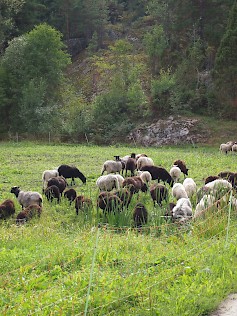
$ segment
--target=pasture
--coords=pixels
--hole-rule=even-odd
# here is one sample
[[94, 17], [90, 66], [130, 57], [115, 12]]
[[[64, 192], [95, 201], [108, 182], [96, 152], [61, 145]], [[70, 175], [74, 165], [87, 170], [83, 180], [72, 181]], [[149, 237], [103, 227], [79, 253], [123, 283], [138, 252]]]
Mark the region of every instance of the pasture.
[[[130, 207], [120, 215], [105, 217], [101, 211], [96, 209], [96, 199], [98, 192], [95, 183], [101, 172], [103, 162], [117, 155], [123, 156], [132, 153], [145, 153], [153, 159], [156, 165], [160, 165], [169, 170], [174, 160], [184, 159], [189, 169], [189, 176], [195, 180], [199, 189], [204, 183], [204, 178], [210, 175], [215, 175], [224, 170], [237, 171], [237, 155], [231, 154], [226, 155], [220, 154], [218, 148], [185, 146], [179, 147], [145, 148], [115, 146], [107, 147], [72, 145], [50, 145], [26, 143], [0, 143], [0, 202], [9, 198], [15, 202], [16, 212], [13, 217], [0, 222], [0, 315], [157, 315], [161, 316], [208, 315], [227, 294], [237, 290], [237, 228], [236, 211], [229, 207], [228, 203], [207, 213], [206, 217], [184, 225], [178, 225], [164, 220], [165, 207], [154, 206], [149, 193], [142, 193], [132, 199]], [[74, 187], [78, 193], [91, 198], [94, 206], [90, 212], [76, 214], [74, 205], [63, 199], [60, 204], [48, 202], [43, 196], [43, 211], [40, 219], [33, 219], [24, 225], [15, 225], [15, 217], [21, 208], [15, 197], [10, 192], [11, 187], [17, 185], [24, 190], [42, 191], [42, 171], [54, 168], [62, 164], [75, 165], [88, 178], [85, 186], [78, 178]], [[149, 213], [148, 222], [141, 230], [133, 229], [132, 211], [138, 200], [145, 204]]]

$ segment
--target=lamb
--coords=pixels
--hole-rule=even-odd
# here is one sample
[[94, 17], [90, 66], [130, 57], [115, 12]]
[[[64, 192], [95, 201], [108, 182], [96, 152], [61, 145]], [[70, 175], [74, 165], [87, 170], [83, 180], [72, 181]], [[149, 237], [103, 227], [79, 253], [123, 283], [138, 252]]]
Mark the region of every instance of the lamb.
[[106, 175], [103, 175], [98, 178], [96, 182], [96, 184], [100, 190], [101, 191], [110, 191], [114, 189], [115, 189], [119, 190], [120, 188], [119, 181], [116, 175], [110, 174]]
[[174, 183], [174, 181], [169, 173], [165, 168], [156, 166], [143, 166], [141, 169], [141, 171], [146, 171], [150, 172], [151, 176], [152, 176], [152, 180], [158, 180], [158, 183], [161, 179], [164, 182], [166, 182], [172, 187]]
[[5, 219], [9, 217], [15, 213], [15, 206], [13, 201], [9, 199], [8, 199], [4, 201], [0, 204], [0, 219]]
[[152, 178], [152, 177], [149, 171], [138, 171], [137, 174], [143, 181], [144, 183], [149, 184], [151, 182]]
[[127, 176], [127, 172], [129, 171], [131, 172], [131, 176], [134, 176], [134, 172], [136, 169], [136, 161], [135, 156], [136, 156], [134, 152], [133, 154], [132, 152], [131, 157], [128, 158], [125, 168], [125, 176]]
[[188, 170], [189, 170], [186, 166], [186, 165], [185, 161], [184, 161], [180, 159], [176, 160], [173, 162], [173, 165], [179, 167], [179, 168], [182, 172], [184, 175], [184, 176], [188, 176]]
[[43, 185], [42, 192], [44, 193], [45, 188], [46, 190], [47, 184], [50, 178], [59, 176], [59, 174], [58, 169], [54, 169], [52, 170], [46, 170], [42, 173], [42, 177]]
[[22, 224], [28, 221], [34, 217], [40, 217], [42, 212], [42, 207], [36, 204], [32, 204], [19, 213], [18, 214], [16, 220], [16, 224]]
[[177, 202], [177, 203], [172, 210], [172, 218], [175, 220], [184, 221], [188, 219], [191, 219], [193, 214], [192, 213], [192, 206], [190, 200], [187, 198], [180, 198]]
[[165, 200], [166, 202], [168, 198], [168, 190], [164, 185], [160, 184], [158, 184], [154, 183], [150, 188], [150, 194], [153, 201], [154, 206], [155, 206], [155, 202], [159, 203], [157, 204], [161, 206], [162, 206], [162, 202]]
[[115, 161], [113, 160], [108, 160], [104, 162], [101, 172], [101, 175], [103, 175], [106, 170], [107, 174], [114, 173], [118, 173], [116, 172], [120, 173], [122, 169], [123, 166], [121, 161], [119, 157], [120, 156], [115, 156], [116, 160]]
[[54, 177], [50, 179], [49, 178], [48, 185], [49, 186], [56, 185], [59, 189], [61, 196], [62, 194], [62, 193], [65, 189], [67, 185], [67, 183], [64, 177], [60, 176], [56, 177]]
[[75, 178], [79, 178], [83, 183], [84, 184], [86, 184], [86, 178], [82, 172], [77, 168], [74, 166], [64, 165], [60, 165], [58, 169], [59, 175], [59, 176], [63, 176], [65, 179], [70, 178], [72, 178], [71, 185], [74, 184], [75, 184]]
[[148, 189], [147, 185], [142, 180], [139, 176], [133, 176], [135, 177], [131, 177], [125, 178], [125, 179], [122, 186], [128, 188], [132, 194], [134, 193], [138, 193], [141, 189], [142, 192], [146, 192]]
[[171, 176], [174, 181], [174, 182], [178, 182], [180, 178], [181, 172], [180, 168], [175, 165], [172, 167], [171, 166], [170, 172], [169, 172]]
[[91, 199], [86, 197], [82, 195], [80, 195], [76, 197], [75, 202], [75, 207], [77, 216], [79, 214], [79, 210], [83, 210], [84, 211], [90, 209], [92, 206], [92, 201]]
[[148, 212], [145, 206], [141, 203], [137, 203], [135, 207], [133, 212], [133, 216], [134, 226], [138, 228], [139, 228], [143, 227], [141, 226], [147, 223], [148, 217]]
[[22, 209], [32, 204], [36, 204], [40, 206], [42, 206], [42, 200], [43, 202], [42, 196], [40, 193], [32, 191], [25, 191], [21, 190], [18, 186], [13, 186], [15, 187], [12, 187], [10, 192], [14, 194], [15, 194], [16, 197], [18, 201], [22, 207]]
[[175, 183], [172, 189], [172, 193], [173, 197], [174, 197], [178, 200], [182, 198], [184, 198], [188, 199], [188, 195], [183, 184], [179, 183]]
[[137, 170], [142, 170], [142, 167], [147, 166], [154, 166], [154, 164], [153, 160], [149, 157], [142, 156], [138, 158], [137, 161]]
[[70, 202], [70, 206], [72, 202], [76, 199], [77, 193], [75, 189], [71, 188], [69, 189], [68, 190], [64, 192], [64, 197], [68, 199]]
[[197, 186], [195, 182], [192, 178], [185, 178], [183, 182], [183, 185], [188, 196], [190, 199], [197, 191]]
[[194, 219], [195, 219], [200, 216], [203, 211], [214, 204], [215, 202], [215, 197], [213, 195], [209, 194], [208, 195], [204, 195], [200, 201], [196, 206], [194, 215]]
[[60, 202], [60, 198], [61, 196], [59, 188], [55, 185], [50, 185], [52, 186], [48, 186], [45, 190], [45, 195], [47, 198], [47, 200], [52, 202], [54, 198], [57, 199], [58, 203]]

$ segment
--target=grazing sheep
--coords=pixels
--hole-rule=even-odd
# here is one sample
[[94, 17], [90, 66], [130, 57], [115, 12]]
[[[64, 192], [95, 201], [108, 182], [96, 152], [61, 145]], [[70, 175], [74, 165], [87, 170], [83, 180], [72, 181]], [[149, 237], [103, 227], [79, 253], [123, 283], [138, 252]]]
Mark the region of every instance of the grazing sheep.
[[197, 201], [201, 201], [199, 200], [205, 195], [213, 194], [212, 195], [217, 199], [219, 199], [220, 198], [230, 190], [232, 189], [232, 184], [228, 181], [224, 179], [215, 179], [217, 180], [213, 180], [213, 181], [206, 184], [201, 188], [198, 190], [197, 195]]
[[115, 189], [119, 190], [120, 188], [119, 181], [116, 175], [110, 174], [106, 175], [103, 175], [98, 178], [96, 182], [96, 184], [100, 190], [101, 191], [110, 191], [114, 189]]
[[185, 180], [184, 178], [183, 185], [188, 196], [190, 198], [195, 194], [197, 190], [197, 186], [195, 182], [192, 178], [186, 178]]
[[188, 173], [189, 169], [186, 167], [186, 163], [182, 160], [178, 159], [180, 160], [175, 160], [173, 163], [173, 165], [175, 165], [180, 168], [181, 172], [185, 175], [183, 176], [187, 175], [188, 177]]
[[173, 186], [174, 182], [174, 181], [169, 173], [165, 168], [156, 166], [143, 166], [141, 169], [141, 171], [146, 171], [150, 172], [151, 176], [152, 176], [152, 180], [158, 180], [158, 183], [161, 179], [163, 182], [167, 182], [170, 186]]
[[184, 198], [188, 199], [188, 195], [183, 184], [179, 183], [175, 183], [172, 189], [172, 193], [173, 197], [177, 199], [178, 200], [182, 198]]
[[58, 203], [60, 202], [60, 198], [61, 196], [60, 191], [58, 187], [59, 186], [53, 185], [49, 186], [45, 189], [45, 195], [47, 198], [47, 200], [52, 202], [54, 198], [57, 199]]
[[135, 177], [131, 177], [125, 178], [125, 179], [122, 186], [128, 188], [132, 194], [134, 193], [138, 193], [141, 189], [142, 192], [146, 192], [148, 189], [147, 185], [142, 180], [139, 176], [133, 176]]
[[226, 154], [233, 149], [232, 148], [232, 147], [234, 143], [233, 141], [228, 141], [230, 142], [225, 143], [227, 144], [223, 143], [221, 144], [219, 149], [220, 149], [221, 152]]
[[220, 189], [225, 188], [229, 190], [232, 189], [232, 184], [228, 181], [224, 179], [217, 179], [213, 181], [206, 184], [205, 187], [206, 187], [214, 191], [216, 191]]
[[48, 181], [53, 177], [55, 177], [59, 176], [59, 174], [58, 169], [54, 169], [52, 170], [45, 170], [42, 174], [42, 176], [43, 186], [42, 190], [43, 194], [45, 189], [46, 189]]
[[221, 172], [217, 175], [221, 178], [228, 180], [231, 175], [234, 175], [234, 172], [228, 171], [223, 171]]
[[149, 157], [142, 156], [138, 158], [137, 161], [137, 170], [142, 170], [142, 167], [147, 166], [154, 166], [154, 164], [153, 160]]
[[200, 216], [202, 212], [203, 211], [211, 206], [215, 203], [215, 197], [213, 195], [209, 194], [208, 195], [204, 195], [200, 201], [196, 206], [194, 215], [194, 219]]
[[64, 192], [64, 197], [67, 198], [70, 202], [70, 206], [72, 202], [76, 199], [77, 193], [75, 189], [71, 188], [67, 190]]
[[0, 204], [0, 219], [5, 219], [9, 217], [15, 213], [15, 206], [13, 201], [9, 199], [8, 199], [4, 201]]
[[219, 179], [221, 177], [217, 176], [209, 176], [205, 179], [204, 183], [206, 184], [215, 180]]
[[138, 171], [137, 174], [143, 181], [144, 183], [149, 184], [151, 181], [152, 180], [152, 176], [151, 176], [150, 172], [146, 171]]
[[125, 188], [123, 188], [113, 193], [116, 195], [120, 198], [123, 203], [123, 206], [127, 209], [130, 204], [133, 194], [133, 193]]
[[180, 178], [181, 174], [181, 171], [179, 167], [175, 166], [173, 166], [172, 168], [171, 166], [170, 172], [169, 172], [171, 176], [174, 181], [174, 182], [178, 182]]
[[70, 178], [72, 178], [71, 185], [74, 184], [75, 184], [75, 178], [79, 178], [83, 183], [84, 184], [86, 184], [86, 178], [80, 170], [74, 166], [64, 165], [60, 165], [58, 169], [59, 175], [59, 176], [63, 176], [65, 179]]
[[121, 210], [123, 207], [123, 203], [121, 199], [116, 195], [111, 193], [105, 192], [101, 192], [98, 197], [97, 200], [97, 207], [101, 208], [105, 214], [105, 212], [107, 212], [109, 213], [117, 211], [121, 211]]
[[134, 226], [138, 228], [139, 228], [143, 227], [141, 226], [147, 223], [148, 217], [148, 212], [145, 206], [141, 203], [137, 203], [135, 207], [133, 212], [133, 216]]
[[62, 194], [62, 193], [65, 189], [67, 185], [67, 183], [64, 177], [60, 176], [56, 177], [54, 177], [50, 179], [49, 178], [48, 185], [49, 186], [56, 185], [59, 189], [61, 196]]
[[86, 197], [82, 195], [78, 196], [77, 196], [75, 200], [75, 207], [77, 216], [79, 214], [79, 210], [81, 210], [85, 211], [91, 208], [92, 206], [92, 201], [91, 199]]
[[119, 158], [119, 156], [115, 156], [116, 158], [115, 162], [114, 160], [109, 160], [105, 161], [102, 168], [101, 175], [103, 175], [106, 170], [107, 174], [114, 173], [118, 173], [116, 172], [120, 173], [122, 169], [123, 166], [121, 160], [117, 159]]
[[16, 220], [16, 224], [22, 224], [31, 219], [36, 217], [40, 217], [42, 212], [42, 207], [36, 204], [32, 204], [19, 213], [18, 214]]
[[40, 206], [42, 206], [42, 200], [43, 202], [42, 196], [40, 193], [32, 191], [25, 191], [21, 190], [18, 186], [13, 186], [15, 187], [12, 187], [10, 192], [14, 194], [15, 194], [16, 197], [23, 209], [31, 204], [36, 204]]
[[237, 142], [235, 142], [232, 147], [232, 152], [237, 152]]
[[155, 202], [159, 203], [157, 204], [161, 206], [162, 206], [162, 202], [165, 200], [166, 202], [168, 198], [168, 190], [164, 185], [155, 183], [151, 185], [150, 190], [150, 194], [153, 201], [154, 206], [155, 206]]
[[132, 152], [131, 157], [128, 158], [125, 168], [125, 176], [127, 176], [127, 172], [129, 171], [131, 172], [131, 176], [134, 176], [134, 172], [136, 169], [136, 161], [135, 156], [136, 156], [134, 152], [133, 154]]
[[175, 220], [184, 221], [188, 219], [191, 219], [193, 214], [192, 213], [192, 206], [190, 200], [187, 198], [180, 198], [177, 202], [177, 203], [172, 210], [172, 218]]

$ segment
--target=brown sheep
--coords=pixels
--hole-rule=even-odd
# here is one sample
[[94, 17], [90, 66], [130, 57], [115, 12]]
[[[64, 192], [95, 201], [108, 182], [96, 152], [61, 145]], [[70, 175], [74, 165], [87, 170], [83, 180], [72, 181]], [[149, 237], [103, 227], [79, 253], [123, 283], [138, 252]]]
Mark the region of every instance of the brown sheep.
[[15, 213], [15, 206], [13, 201], [9, 199], [6, 200], [0, 204], [0, 219], [5, 219], [9, 217]]
[[75, 189], [72, 188], [67, 190], [64, 192], [64, 197], [67, 198], [70, 202], [70, 206], [75, 199], [76, 199], [77, 193]]
[[120, 211], [123, 207], [123, 203], [121, 199], [116, 195], [112, 193], [105, 192], [101, 192], [98, 197], [97, 200], [97, 206], [103, 210], [103, 212], [107, 212], [109, 213], [117, 211]]
[[127, 172], [129, 171], [131, 172], [131, 176], [134, 176], [134, 172], [136, 169], [136, 160], [135, 156], [136, 157], [135, 153], [133, 153], [132, 152], [131, 157], [129, 157], [126, 163], [125, 169], [126, 173], [125, 171], [125, 176], [127, 176]]
[[134, 193], [138, 193], [141, 189], [142, 192], [146, 192], [148, 189], [147, 185], [142, 180], [139, 176], [135, 176], [133, 177], [129, 177], [124, 180], [122, 186], [128, 188], [132, 194]]
[[133, 212], [133, 216], [134, 226], [140, 228], [142, 227], [142, 225], [146, 224], [148, 219], [148, 212], [145, 206], [141, 203], [137, 203]]
[[36, 217], [40, 217], [42, 212], [42, 207], [36, 204], [31, 204], [18, 214], [16, 219], [16, 223], [19, 224], [23, 223], [30, 220], [31, 219]]
[[167, 201], [168, 197], [168, 189], [164, 186], [166, 185], [158, 184], [155, 183], [151, 185], [150, 190], [150, 194], [153, 201], [155, 207], [155, 202], [157, 202], [157, 204], [161, 206], [162, 205], [162, 201]]
[[47, 198], [48, 201], [52, 202], [54, 198], [57, 199], [58, 203], [60, 202], [60, 198], [61, 196], [58, 186], [54, 185], [51, 185], [46, 188], [44, 193]]
[[219, 176], [209, 176], [205, 179], [204, 183], [205, 181], [205, 185], [206, 184], [220, 178]]
[[178, 166], [183, 174], [185, 175], [183, 176], [188, 175], [188, 170], [190, 170], [186, 167], [186, 163], [182, 160], [175, 160], [173, 164], [174, 165]]
[[79, 214], [79, 210], [83, 210], [83, 211], [87, 210], [92, 207], [92, 201], [91, 199], [86, 197], [82, 195], [78, 196], [77, 196], [75, 200], [75, 207], [77, 216]]

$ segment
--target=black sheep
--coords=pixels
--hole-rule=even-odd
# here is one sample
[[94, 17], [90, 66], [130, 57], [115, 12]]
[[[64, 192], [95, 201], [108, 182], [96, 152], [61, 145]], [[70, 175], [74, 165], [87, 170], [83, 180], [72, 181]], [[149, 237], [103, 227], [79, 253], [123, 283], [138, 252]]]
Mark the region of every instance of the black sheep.
[[136, 157], [135, 153], [133, 153], [132, 152], [131, 157], [129, 157], [126, 163], [125, 170], [126, 170], [125, 175], [126, 177], [127, 175], [127, 174], [128, 169], [131, 173], [131, 176], [134, 176], [134, 172], [136, 169], [136, 160], [135, 156]]
[[157, 202], [160, 206], [162, 205], [162, 201], [167, 201], [168, 197], [168, 190], [164, 185], [160, 184], [157, 184], [155, 183], [151, 185], [150, 190], [150, 194], [153, 201], [155, 207], [155, 202]]
[[62, 194], [62, 193], [66, 187], [67, 185], [67, 183], [64, 177], [58, 176], [60, 177], [53, 177], [50, 179], [49, 180], [47, 186], [49, 187], [53, 185], [56, 185], [59, 189], [61, 196]]
[[64, 192], [64, 197], [68, 199], [70, 202], [70, 206], [72, 202], [76, 199], [77, 193], [75, 189], [71, 188]]
[[148, 212], [144, 205], [141, 203], [137, 203], [133, 212], [133, 216], [134, 226], [139, 228], [143, 226], [142, 225], [146, 224], [148, 219]]
[[6, 200], [2, 203], [0, 205], [0, 219], [5, 219], [9, 217], [15, 213], [15, 206], [13, 201], [9, 199]]
[[144, 166], [139, 170], [143, 171], [147, 171], [150, 172], [151, 176], [152, 176], [152, 180], [158, 180], [158, 183], [161, 179], [163, 182], [167, 182], [170, 186], [173, 186], [174, 182], [170, 174], [165, 168], [157, 166]]
[[60, 202], [60, 198], [61, 196], [60, 191], [58, 187], [59, 186], [53, 185], [49, 186], [45, 189], [45, 195], [47, 198], [47, 200], [52, 202], [54, 198], [57, 199], [58, 203]]
[[75, 178], [79, 178], [83, 183], [84, 185], [86, 182], [86, 178], [79, 170], [79, 169], [73, 166], [65, 165], [60, 165], [58, 169], [59, 175], [64, 177], [65, 179], [70, 178], [72, 178], [71, 185], [74, 184], [75, 184]]

